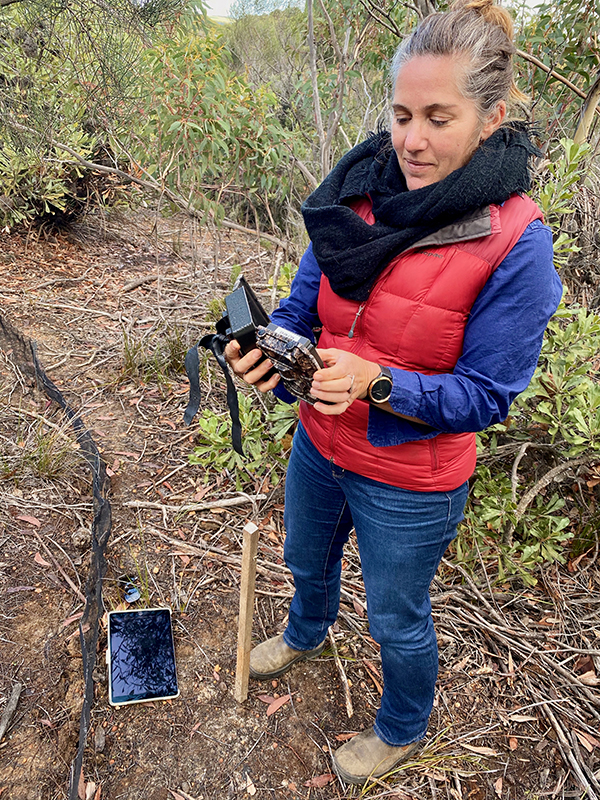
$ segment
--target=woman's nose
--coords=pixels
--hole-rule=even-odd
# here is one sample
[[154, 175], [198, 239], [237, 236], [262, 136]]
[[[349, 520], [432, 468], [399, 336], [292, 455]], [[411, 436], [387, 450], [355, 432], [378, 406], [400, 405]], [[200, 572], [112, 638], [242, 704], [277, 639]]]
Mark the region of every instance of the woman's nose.
[[406, 131], [405, 144], [405, 149], [412, 152], [423, 150], [427, 147], [427, 142], [423, 125], [420, 121], [412, 119]]

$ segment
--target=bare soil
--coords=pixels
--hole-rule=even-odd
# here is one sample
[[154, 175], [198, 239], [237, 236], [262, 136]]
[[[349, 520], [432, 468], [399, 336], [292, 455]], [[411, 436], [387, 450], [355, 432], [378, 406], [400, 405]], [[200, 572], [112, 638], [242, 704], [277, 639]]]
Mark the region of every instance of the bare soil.
[[[382, 682], [377, 644], [369, 637], [358, 554], [352, 542], [343, 567], [343, 603], [334, 635], [340, 666], [330, 645], [319, 658], [264, 686], [251, 681], [248, 700], [240, 705], [233, 699], [242, 527], [252, 519], [261, 529], [254, 628], [256, 642], [283, 630], [293, 584], [282, 562], [282, 493], [275, 469], [264, 471], [241, 494], [227, 472], [205, 472], [187, 462], [197, 433], [182, 424], [188, 386], [183, 373], [129, 369], [135, 344], [151, 349], [166, 331], [178, 329], [187, 345], [208, 328], [206, 308], [229, 289], [232, 264], [241, 264], [254, 285], [265, 290], [279, 255], [242, 234], [222, 234], [217, 241], [208, 231], [189, 231], [184, 221], [139, 214], [92, 222], [75, 239], [38, 240], [23, 233], [3, 235], [0, 256], [0, 314], [36, 343], [40, 362], [90, 430], [110, 471], [113, 522], [103, 600], [107, 610], [123, 605], [120, 576], [134, 576], [142, 589], [142, 604], [172, 606], [181, 696], [175, 700], [115, 709], [108, 704], [105, 661], [106, 633], [102, 623], [95, 679], [95, 696], [80, 788], [83, 799], [218, 800], [225, 798], [348, 798], [362, 796], [360, 788], [345, 786], [331, 774], [330, 752], [374, 720]], [[435, 707], [424, 749], [415, 760], [363, 794], [407, 800], [459, 798], [475, 800], [594, 796], [600, 777], [600, 579], [596, 551], [545, 572], [536, 587], [475, 585], [449, 562], [443, 565], [432, 596], [440, 646], [440, 672]], [[70, 768], [76, 752], [84, 686], [78, 628], [90, 559], [91, 492], [89, 470], [79, 455], [72, 430], [63, 413], [27, 380], [15, 354], [0, 350], [0, 713], [4, 710], [16, 681], [24, 688], [0, 748], [0, 795], [3, 800], [61, 800], [67, 796]], [[211, 366], [203, 379], [204, 403], [225, 414], [223, 379]], [[349, 681], [353, 715], [349, 718], [340, 669]], [[192, 502], [218, 505], [181, 513], [177, 510]], [[272, 701], [287, 695], [289, 699], [273, 712]], [[219, 506], [225, 499], [236, 499], [240, 505]]]

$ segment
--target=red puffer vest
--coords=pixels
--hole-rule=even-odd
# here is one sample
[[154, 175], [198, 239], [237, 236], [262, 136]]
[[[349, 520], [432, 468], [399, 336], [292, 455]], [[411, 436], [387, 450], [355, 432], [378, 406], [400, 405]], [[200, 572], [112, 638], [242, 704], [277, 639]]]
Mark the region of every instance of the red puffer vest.
[[[343, 349], [380, 364], [430, 374], [451, 373], [461, 354], [465, 327], [474, 302], [487, 280], [516, 243], [530, 222], [543, 216], [536, 204], [527, 196], [513, 195], [501, 206], [489, 206], [435, 233], [392, 260], [380, 276], [364, 304], [342, 298], [333, 292], [326, 277], [322, 275], [318, 303], [319, 317], [324, 327], [318, 347]], [[303, 401], [300, 405], [300, 418], [311, 440], [321, 454], [339, 466], [375, 480], [414, 491], [451, 491], [469, 478], [476, 465], [475, 433], [440, 434], [431, 439], [375, 448], [367, 439], [369, 403], [356, 400], [341, 416], [325, 416]], [[374, 221], [369, 198], [363, 198], [352, 208], [371, 225]], [[353, 338], [347, 335], [354, 325]]]

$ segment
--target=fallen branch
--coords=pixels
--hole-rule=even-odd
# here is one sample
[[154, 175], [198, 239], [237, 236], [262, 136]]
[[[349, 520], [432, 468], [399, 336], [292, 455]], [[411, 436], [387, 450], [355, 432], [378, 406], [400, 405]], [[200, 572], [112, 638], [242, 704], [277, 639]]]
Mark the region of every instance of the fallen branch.
[[[578, 779], [582, 788], [587, 792], [587, 797], [591, 800], [600, 800], [598, 796], [594, 791], [584, 772], [582, 767], [575, 755], [562, 726], [552, 711], [547, 703], [541, 703], [542, 710], [554, 729], [557, 736], [557, 742], [565, 763], [570, 765]], [[594, 778], [594, 782], [597, 786], [598, 782]]]
[[18, 702], [22, 689], [22, 683], [15, 683], [12, 690], [9, 700], [0, 720], [0, 742], [9, 726], [17, 707]]
[[529, 505], [537, 495], [559, 475], [574, 467], [600, 460], [600, 454], [596, 454], [584, 456], [564, 462], [551, 469], [540, 478], [525, 494], [517, 506], [515, 513], [515, 520], [507, 528], [502, 537], [503, 544], [510, 546], [512, 543], [512, 537], [517, 525], [525, 513]]
[[525, 455], [530, 443], [525, 441], [520, 447], [517, 455], [514, 461], [511, 473], [511, 481], [512, 499], [515, 504], [517, 501], [518, 477], [518, 468], [521, 461]]
[[87, 600], [85, 596], [68, 575], [54, 556], [39, 534], [35, 531], [35, 535], [38, 540], [55, 567], [63, 576], [68, 585], [79, 599], [85, 604]]
[[240, 497], [228, 498], [218, 501], [212, 501], [204, 503], [195, 503], [179, 506], [165, 504], [149, 501], [128, 501], [123, 504], [126, 507], [167, 511], [177, 513], [186, 513], [213, 509], [218, 508], [232, 507], [267, 499], [267, 495], [263, 494], [257, 494], [255, 495], [247, 495]]
[[158, 279], [158, 275], [149, 275], [147, 276], [139, 277], [136, 279], [131, 281], [124, 286], [121, 293], [126, 293], [144, 284], [152, 282]]

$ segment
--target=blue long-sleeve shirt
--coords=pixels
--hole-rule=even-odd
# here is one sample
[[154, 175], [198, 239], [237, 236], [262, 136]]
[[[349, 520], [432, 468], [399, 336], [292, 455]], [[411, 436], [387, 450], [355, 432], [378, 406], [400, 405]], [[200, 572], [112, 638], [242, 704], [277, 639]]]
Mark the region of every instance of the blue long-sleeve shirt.
[[[389, 402], [394, 411], [422, 420], [427, 426], [417, 425], [372, 406], [369, 413], [368, 440], [373, 446], [387, 446], [432, 437], [442, 432], [455, 433], [481, 430], [506, 418], [511, 403], [528, 385], [536, 367], [547, 323], [558, 307], [562, 293], [562, 284], [553, 266], [551, 230], [538, 220], [529, 224], [517, 243], [488, 280], [474, 303], [464, 333], [463, 352], [452, 373], [429, 375], [390, 366], [393, 380], [392, 393]], [[290, 293], [272, 314], [272, 321], [314, 341], [312, 329], [319, 325], [317, 303], [321, 273], [310, 244], [302, 259]], [[294, 399], [281, 384], [274, 389], [277, 396], [291, 403]]]

